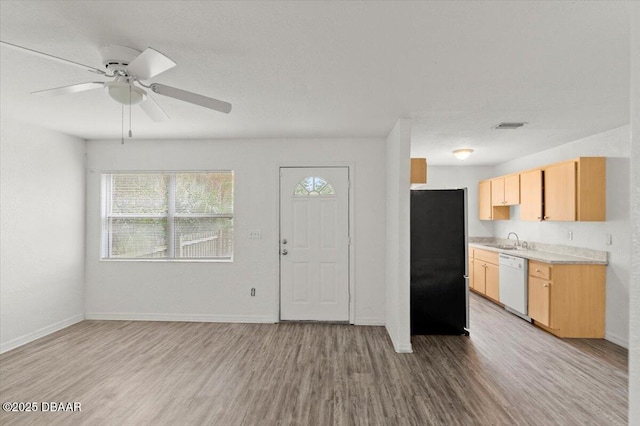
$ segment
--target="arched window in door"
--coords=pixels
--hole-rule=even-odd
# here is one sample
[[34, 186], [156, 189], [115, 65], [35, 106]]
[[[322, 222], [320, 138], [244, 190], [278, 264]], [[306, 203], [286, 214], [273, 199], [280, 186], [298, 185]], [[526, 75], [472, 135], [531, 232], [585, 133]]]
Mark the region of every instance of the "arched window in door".
[[298, 197], [315, 196], [326, 196], [335, 195], [333, 186], [326, 180], [321, 177], [314, 176], [310, 176], [301, 180], [295, 187], [294, 192], [294, 196]]

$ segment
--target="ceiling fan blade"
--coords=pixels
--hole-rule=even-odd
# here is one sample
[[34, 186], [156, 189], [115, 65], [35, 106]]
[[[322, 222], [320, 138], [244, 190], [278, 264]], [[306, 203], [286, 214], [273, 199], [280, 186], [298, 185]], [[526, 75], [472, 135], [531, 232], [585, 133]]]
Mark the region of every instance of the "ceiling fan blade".
[[176, 63], [158, 51], [152, 48], [147, 48], [130, 63], [127, 67], [127, 72], [131, 75], [136, 77], [141, 80], [145, 80], [151, 78], [176, 66]]
[[93, 67], [69, 60], [45, 53], [24, 47], [3, 41], [0, 41], [0, 45], [30, 54], [41, 57], [61, 63], [78, 67], [94, 73], [105, 75], [105, 72], [99, 69]]
[[149, 94], [146, 99], [146, 100], [139, 104], [143, 110], [153, 121], [157, 122], [161, 122], [168, 121], [169, 117], [166, 113]]
[[229, 103], [212, 98], [190, 92], [172, 87], [156, 83], [150, 84], [150, 89], [155, 93], [166, 96], [201, 106], [225, 113], [229, 113], [233, 106]]
[[104, 83], [100, 82], [88, 82], [55, 88], [32, 92], [31, 94], [52, 96], [59, 95], [69, 94], [100, 88], [104, 87]]

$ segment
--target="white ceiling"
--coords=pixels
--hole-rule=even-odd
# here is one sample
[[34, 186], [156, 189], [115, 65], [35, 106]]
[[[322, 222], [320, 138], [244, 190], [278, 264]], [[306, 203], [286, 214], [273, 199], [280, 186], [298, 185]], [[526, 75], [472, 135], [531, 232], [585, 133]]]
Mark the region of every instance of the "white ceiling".
[[[179, 65], [152, 80], [233, 103], [229, 116], [158, 95], [154, 97], [172, 118], [168, 123], [153, 123], [135, 106], [132, 129], [136, 138], [232, 138], [385, 137], [398, 118], [414, 118], [412, 156], [427, 156], [431, 165], [462, 164], [450, 155], [454, 148], [471, 147], [476, 152], [464, 165], [491, 165], [629, 123], [629, 16], [625, 2], [351, 2], [69, 1], [1, 1], [0, 6], [0, 39], [100, 68], [99, 45], [118, 44], [142, 50], [150, 45], [171, 58]], [[33, 97], [29, 92], [83, 82], [105, 80], [79, 69], [2, 47], [0, 51], [1, 114], [88, 139], [121, 137], [121, 107], [100, 90], [53, 97]], [[523, 121], [530, 124], [519, 130], [492, 130], [500, 121]]]

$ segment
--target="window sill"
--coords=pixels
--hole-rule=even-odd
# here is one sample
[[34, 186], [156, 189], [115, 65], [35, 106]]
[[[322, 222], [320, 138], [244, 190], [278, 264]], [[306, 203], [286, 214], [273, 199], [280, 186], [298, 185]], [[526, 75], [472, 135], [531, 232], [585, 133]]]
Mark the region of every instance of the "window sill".
[[119, 259], [101, 258], [99, 262], [108, 262], [106, 263], [114, 262], [137, 263], [234, 263], [233, 257], [232, 259]]

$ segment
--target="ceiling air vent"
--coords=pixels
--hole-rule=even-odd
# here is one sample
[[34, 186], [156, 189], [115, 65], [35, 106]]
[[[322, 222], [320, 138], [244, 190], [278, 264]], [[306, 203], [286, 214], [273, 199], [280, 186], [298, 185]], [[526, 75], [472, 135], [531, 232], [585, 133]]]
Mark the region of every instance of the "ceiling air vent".
[[515, 129], [519, 128], [523, 126], [528, 123], [522, 122], [502, 122], [492, 128], [497, 129]]

